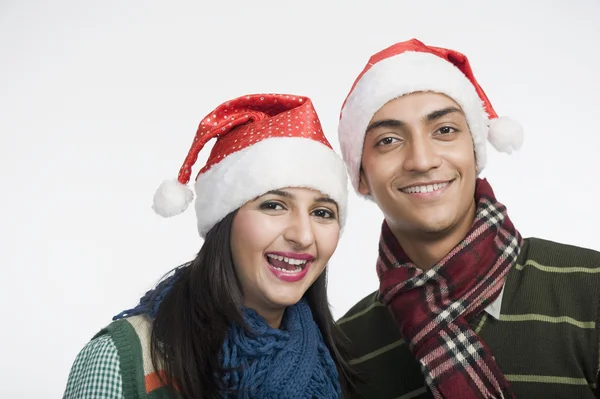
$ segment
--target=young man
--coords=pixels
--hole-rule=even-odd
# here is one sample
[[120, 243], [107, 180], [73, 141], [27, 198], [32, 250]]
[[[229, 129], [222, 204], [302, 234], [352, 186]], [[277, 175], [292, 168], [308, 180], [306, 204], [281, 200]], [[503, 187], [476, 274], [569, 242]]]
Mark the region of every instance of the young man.
[[365, 398], [598, 398], [600, 275], [600, 252], [533, 238], [522, 238], [508, 217], [506, 208], [498, 202], [488, 181], [477, 177], [486, 164], [486, 147], [488, 140], [497, 150], [509, 153], [519, 148], [524, 137], [518, 123], [498, 116], [474, 76], [466, 56], [455, 51], [428, 46], [414, 39], [394, 45], [372, 56], [363, 72], [358, 76], [342, 108], [339, 130], [341, 148], [353, 186], [359, 194], [373, 200], [384, 213], [377, 265], [380, 289], [357, 304], [338, 322], [353, 343], [355, 357], [352, 362], [366, 381], [359, 387]]

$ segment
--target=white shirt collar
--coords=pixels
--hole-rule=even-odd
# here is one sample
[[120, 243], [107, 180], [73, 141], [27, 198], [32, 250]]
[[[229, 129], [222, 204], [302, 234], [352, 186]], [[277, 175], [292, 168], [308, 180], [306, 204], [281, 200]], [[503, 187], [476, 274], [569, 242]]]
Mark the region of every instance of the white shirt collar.
[[491, 316], [497, 320], [499, 319], [500, 315], [501, 307], [503, 296], [505, 285], [505, 283], [504, 283], [500, 292], [497, 298], [489, 305], [484, 310]]

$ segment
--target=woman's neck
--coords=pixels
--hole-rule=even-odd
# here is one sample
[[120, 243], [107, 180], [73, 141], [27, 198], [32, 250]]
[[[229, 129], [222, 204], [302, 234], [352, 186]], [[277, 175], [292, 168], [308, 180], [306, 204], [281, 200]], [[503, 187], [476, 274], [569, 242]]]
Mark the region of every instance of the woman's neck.
[[279, 329], [281, 325], [281, 323], [283, 316], [284, 310], [277, 312], [259, 313], [265, 320], [270, 327], [275, 329]]
[[256, 304], [252, 303], [245, 303], [244, 305], [248, 308], [255, 310], [265, 321], [269, 327], [276, 329], [280, 329], [282, 319], [286, 308], [277, 307], [277, 308], [265, 306], [260, 306]]

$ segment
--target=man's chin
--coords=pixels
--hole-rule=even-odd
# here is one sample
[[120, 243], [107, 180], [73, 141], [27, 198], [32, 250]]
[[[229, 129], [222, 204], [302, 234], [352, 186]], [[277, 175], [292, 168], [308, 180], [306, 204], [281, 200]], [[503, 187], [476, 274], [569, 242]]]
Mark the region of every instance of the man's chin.
[[441, 220], [437, 221], [431, 221], [427, 223], [424, 223], [419, 226], [419, 230], [424, 234], [433, 235], [443, 235], [451, 230], [451, 223], [446, 220]]
[[446, 217], [441, 217], [437, 218], [432, 218], [413, 220], [403, 234], [409, 238], [412, 236], [418, 237], [422, 239], [425, 238], [434, 240], [442, 238], [452, 230], [453, 222]]

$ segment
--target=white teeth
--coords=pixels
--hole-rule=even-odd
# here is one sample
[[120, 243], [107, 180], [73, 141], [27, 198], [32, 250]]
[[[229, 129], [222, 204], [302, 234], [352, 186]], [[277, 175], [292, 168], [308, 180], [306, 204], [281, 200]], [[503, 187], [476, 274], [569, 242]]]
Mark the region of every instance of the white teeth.
[[[289, 258], [277, 255], [271, 254], [267, 254], [268, 257], [281, 261], [283, 261], [291, 265], [303, 265], [307, 263], [307, 260], [303, 260], [291, 258]], [[299, 269], [301, 270], [301, 266]]]
[[440, 189], [447, 186], [450, 182], [445, 182], [443, 183], [437, 183], [428, 185], [414, 186], [403, 189], [401, 189], [402, 192], [407, 193], [428, 193], [439, 190]]
[[272, 266], [273, 268], [285, 273], [292, 273], [290, 274], [296, 273], [302, 271], [302, 267], [298, 266], [294, 269], [296, 270], [290, 270], [277, 267], [273, 266]]

